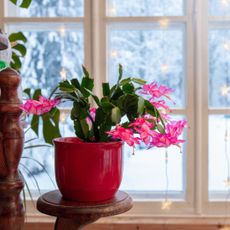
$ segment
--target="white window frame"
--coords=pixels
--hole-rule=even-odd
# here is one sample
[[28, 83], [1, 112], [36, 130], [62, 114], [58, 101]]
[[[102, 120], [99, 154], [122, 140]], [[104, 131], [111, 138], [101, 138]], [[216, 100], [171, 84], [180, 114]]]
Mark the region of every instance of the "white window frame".
[[[185, 196], [185, 200], [176, 200], [173, 202], [172, 209], [168, 211], [161, 210], [161, 204], [162, 200], [152, 199], [145, 197], [145, 199], [135, 199], [134, 204], [134, 208], [122, 217], [142, 217], [156, 221], [162, 222], [179, 223], [218, 223], [224, 220], [223, 215], [226, 215], [224, 202], [210, 202], [208, 198], [208, 115], [211, 113], [226, 113], [226, 109], [220, 110], [209, 110], [208, 105], [208, 28], [209, 20], [214, 21], [224, 20], [219, 17], [208, 17], [208, 0], [185, 0], [185, 8], [186, 15], [179, 17], [167, 17], [171, 22], [183, 22], [186, 26], [186, 42], [187, 46], [186, 59], [186, 69], [187, 81], [186, 88], [188, 93], [187, 98], [187, 108], [181, 109], [173, 110], [173, 114], [182, 114], [186, 116], [189, 121], [189, 128], [187, 136], [186, 173], [186, 183], [187, 187]], [[166, 17], [111, 17], [106, 16], [106, 0], [85, 0], [85, 14], [83, 18], [66, 17], [58, 18], [30, 18], [4, 17], [4, 1], [0, 1], [0, 27], [5, 28], [10, 24], [37, 23], [45, 24], [52, 22], [62, 24], [66, 24], [79, 22], [84, 24], [84, 40], [85, 64], [95, 78], [96, 93], [101, 95], [101, 83], [107, 80], [108, 71], [106, 67], [107, 66], [107, 24], [111, 22], [158, 22]], [[33, 217], [39, 215], [33, 213], [28, 217]], [[230, 21], [230, 17], [226, 18]]]

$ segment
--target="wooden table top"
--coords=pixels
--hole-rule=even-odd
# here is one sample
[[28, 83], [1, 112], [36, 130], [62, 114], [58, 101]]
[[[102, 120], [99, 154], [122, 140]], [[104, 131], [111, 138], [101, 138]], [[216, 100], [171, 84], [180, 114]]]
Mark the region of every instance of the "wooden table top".
[[118, 191], [114, 198], [110, 200], [98, 203], [80, 203], [72, 201], [68, 201], [63, 199], [61, 193], [57, 190], [46, 193], [39, 198], [37, 202], [37, 209], [41, 212], [53, 216], [64, 218], [73, 218], [84, 215], [88, 215], [97, 216], [98, 218], [103, 217], [121, 214], [131, 209], [132, 207], [132, 198], [126, 193], [122, 191]]

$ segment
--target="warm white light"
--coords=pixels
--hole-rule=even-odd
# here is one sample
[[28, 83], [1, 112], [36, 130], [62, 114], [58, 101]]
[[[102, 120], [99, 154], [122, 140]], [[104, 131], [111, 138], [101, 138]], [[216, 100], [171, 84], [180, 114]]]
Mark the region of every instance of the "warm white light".
[[169, 19], [163, 19], [159, 21], [159, 24], [161, 28], [167, 28], [169, 25], [169, 21], [170, 23]]
[[229, 0], [220, 0], [221, 4], [225, 6], [227, 6], [229, 4]]
[[229, 42], [224, 42], [223, 45], [223, 49], [227, 51], [229, 51], [230, 50], [230, 46]]
[[221, 87], [221, 95], [223, 96], [227, 96], [229, 94], [230, 88], [229, 86], [225, 85]]
[[61, 123], [65, 123], [66, 117], [65, 111], [64, 113], [63, 110], [60, 114], [60, 118], [59, 119]]
[[62, 38], [63, 36], [64, 38], [65, 34], [66, 31], [64, 26], [61, 26], [59, 30], [59, 31], [61, 35]]
[[167, 73], [169, 70], [169, 65], [167, 64], [162, 64], [161, 66], [161, 70], [163, 73]]
[[118, 54], [117, 50], [112, 50], [111, 53], [111, 58], [117, 58]]
[[67, 73], [65, 69], [66, 68], [62, 68], [60, 72], [61, 80], [63, 80], [63, 81], [67, 79]]
[[112, 16], [116, 16], [117, 14], [117, 8], [114, 6], [110, 6], [108, 9], [109, 15]]
[[226, 187], [230, 187], [230, 178], [226, 178], [228, 179], [224, 181], [224, 182], [226, 186]]
[[161, 209], [164, 210], [170, 210], [172, 205], [172, 201], [166, 200], [163, 202], [162, 203]]

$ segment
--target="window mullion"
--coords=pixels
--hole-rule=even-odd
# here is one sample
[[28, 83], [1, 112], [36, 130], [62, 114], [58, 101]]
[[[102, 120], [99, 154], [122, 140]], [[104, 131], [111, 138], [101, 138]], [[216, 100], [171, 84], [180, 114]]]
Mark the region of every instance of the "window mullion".
[[195, 94], [196, 100], [196, 139], [196, 162], [195, 166], [196, 178], [196, 209], [198, 213], [202, 213], [205, 208], [205, 205], [208, 201], [208, 137], [208, 74], [209, 70], [208, 63], [208, 0], [203, 1], [196, 1], [197, 5], [196, 36], [196, 88], [197, 90]]

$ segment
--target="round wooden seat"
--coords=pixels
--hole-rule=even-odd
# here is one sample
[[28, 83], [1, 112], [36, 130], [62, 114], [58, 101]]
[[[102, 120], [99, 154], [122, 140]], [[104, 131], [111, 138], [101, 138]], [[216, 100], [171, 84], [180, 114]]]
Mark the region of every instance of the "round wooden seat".
[[53, 216], [57, 217], [55, 228], [59, 230], [64, 229], [72, 230], [73, 229], [79, 229], [83, 226], [87, 224], [91, 223], [102, 217], [110, 216], [120, 214], [125, 212], [132, 208], [132, 198], [126, 193], [122, 191], [118, 191], [116, 195], [113, 199], [107, 201], [101, 202], [95, 203], [97, 202], [91, 203], [82, 203], [66, 200], [63, 199], [61, 193], [57, 190], [46, 193], [38, 199], [37, 204], [37, 209], [41, 212]]

